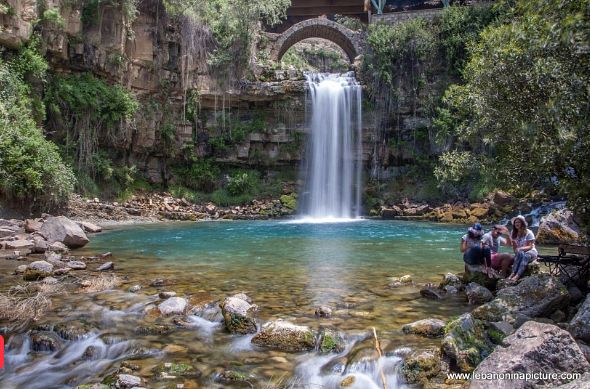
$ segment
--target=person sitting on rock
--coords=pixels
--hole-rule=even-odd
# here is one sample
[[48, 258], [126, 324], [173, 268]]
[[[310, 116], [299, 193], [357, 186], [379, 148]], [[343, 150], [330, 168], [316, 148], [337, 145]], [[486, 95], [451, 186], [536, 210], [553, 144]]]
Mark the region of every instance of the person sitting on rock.
[[519, 215], [512, 220], [513, 229], [511, 235], [512, 243], [515, 254], [514, 262], [512, 268], [512, 273], [508, 279], [514, 281], [518, 281], [527, 269], [529, 263], [533, 262], [537, 257], [538, 253], [535, 247], [535, 237], [533, 232], [528, 227], [525, 217], [521, 215]]
[[[500, 246], [512, 246], [512, 241], [510, 237], [508, 229], [504, 226], [498, 224], [493, 226], [492, 230], [482, 236], [482, 244], [484, 248], [487, 247], [491, 249], [491, 265], [493, 269], [500, 271], [503, 277], [507, 277], [509, 273], [509, 270], [513, 263], [513, 256], [508, 253], [499, 253]], [[503, 237], [504, 233], [507, 237]]]
[[487, 248], [483, 247], [482, 243], [483, 229], [480, 223], [477, 223], [468, 229], [468, 232], [461, 239], [461, 245], [460, 249], [463, 254], [464, 262], [469, 265], [483, 265], [487, 274], [491, 264], [491, 251], [489, 247]]

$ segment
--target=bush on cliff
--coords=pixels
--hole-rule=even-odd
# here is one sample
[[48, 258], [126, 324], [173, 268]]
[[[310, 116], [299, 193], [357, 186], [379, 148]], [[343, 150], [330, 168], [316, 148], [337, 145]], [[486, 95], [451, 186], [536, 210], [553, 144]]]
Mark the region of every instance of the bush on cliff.
[[36, 118], [42, 118], [44, 110], [41, 102], [33, 97], [31, 86], [23, 80], [28, 79], [42, 80], [48, 65], [36, 51], [37, 40], [33, 39], [29, 45], [21, 49], [17, 55], [7, 61], [0, 60], [0, 196], [14, 205], [26, 206], [31, 210], [57, 206], [65, 201], [73, 190], [75, 179], [71, 169], [62, 161], [56, 145], [45, 139], [41, 129], [37, 125]]

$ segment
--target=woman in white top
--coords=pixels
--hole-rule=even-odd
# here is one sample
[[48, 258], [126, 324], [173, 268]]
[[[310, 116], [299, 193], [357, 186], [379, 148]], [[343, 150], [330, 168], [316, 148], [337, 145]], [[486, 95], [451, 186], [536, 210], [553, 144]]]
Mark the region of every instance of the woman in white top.
[[535, 237], [533, 232], [527, 228], [528, 225], [524, 216], [520, 215], [512, 219], [513, 229], [511, 237], [514, 251], [516, 253], [512, 269], [512, 273], [509, 278], [510, 280], [517, 281], [524, 273], [529, 263], [535, 260], [538, 254], [535, 245]]

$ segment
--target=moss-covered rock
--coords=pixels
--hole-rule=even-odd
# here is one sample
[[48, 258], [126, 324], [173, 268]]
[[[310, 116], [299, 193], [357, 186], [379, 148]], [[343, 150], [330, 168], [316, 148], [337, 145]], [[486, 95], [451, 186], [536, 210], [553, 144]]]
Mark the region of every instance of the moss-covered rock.
[[306, 326], [299, 326], [283, 320], [276, 320], [265, 324], [262, 328], [261, 332], [254, 336], [252, 343], [259, 346], [282, 351], [291, 352], [309, 351], [315, 348], [316, 339], [314, 333]]
[[175, 329], [175, 327], [170, 325], [156, 324], [147, 324], [136, 327], [135, 332], [140, 335], [164, 335], [172, 333]]
[[445, 329], [446, 335], [442, 343], [442, 352], [449, 357], [456, 369], [462, 372], [472, 372], [478, 364], [493, 351], [494, 346], [488, 336], [483, 322], [473, 318], [471, 314], [467, 313], [448, 324]]
[[256, 333], [257, 329], [256, 321], [254, 316], [257, 310], [257, 306], [250, 304], [249, 300], [251, 301], [245, 294], [239, 294], [226, 298], [220, 305], [225, 325], [228, 331], [231, 333], [243, 334]]
[[406, 383], [413, 384], [421, 384], [423, 385], [429, 382], [431, 378], [440, 373], [441, 369], [441, 353], [439, 349], [435, 348], [431, 348], [426, 350], [418, 350], [408, 355], [402, 364], [401, 369], [401, 373]]
[[285, 208], [289, 211], [291, 212], [295, 212], [297, 208], [297, 201], [296, 194], [293, 193], [288, 195], [283, 195], [280, 197], [280, 201], [283, 208]]
[[190, 364], [182, 362], [167, 362], [154, 368], [153, 371], [158, 379], [173, 379], [179, 377], [199, 377], [202, 373]]
[[498, 275], [494, 275], [490, 276], [484, 272], [484, 266], [466, 265], [465, 270], [462, 276], [462, 282], [466, 285], [472, 282], [483, 286], [488, 289], [492, 291], [496, 290], [496, 286], [498, 281], [501, 277]]
[[328, 329], [323, 329], [320, 334], [319, 343], [319, 348], [320, 352], [325, 353], [330, 353], [332, 352], [339, 353], [343, 351], [345, 347], [344, 339], [340, 334], [335, 331]]
[[254, 375], [234, 370], [229, 369], [224, 371], [215, 378], [215, 382], [216, 381], [220, 383], [229, 385], [242, 384], [246, 387], [253, 387], [256, 380], [256, 378]]

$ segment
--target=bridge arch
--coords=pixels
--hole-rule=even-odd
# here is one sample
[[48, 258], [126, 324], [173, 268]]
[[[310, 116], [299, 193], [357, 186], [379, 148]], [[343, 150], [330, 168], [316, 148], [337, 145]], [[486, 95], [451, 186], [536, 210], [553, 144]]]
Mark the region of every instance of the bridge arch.
[[361, 33], [353, 31], [340, 24], [325, 18], [314, 18], [297, 23], [281, 34], [275, 43], [271, 54], [271, 58], [276, 61], [280, 61], [289, 48], [302, 40], [310, 38], [322, 38], [330, 41], [336, 44], [344, 50], [350, 61], [352, 63], [357, 56], [361, 53], [360, 43], [361, 39], [360, 35]]

